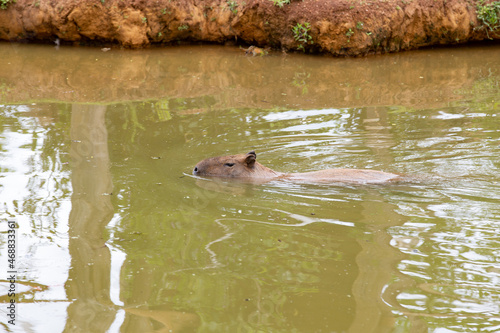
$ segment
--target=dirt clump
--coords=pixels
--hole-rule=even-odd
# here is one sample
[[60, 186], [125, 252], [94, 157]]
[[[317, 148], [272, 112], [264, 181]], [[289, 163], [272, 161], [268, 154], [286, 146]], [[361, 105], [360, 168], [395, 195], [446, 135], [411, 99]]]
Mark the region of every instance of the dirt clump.
[[478, 1], [473, 0], [293, 0], [279, 8], [270, 0], [187, 0], [181, 1], [159, 0], [153, 2], [142, 0], [97, 0], [89, 1], [67, 0], [19, 0], [15, 3], [9, 3], [6, 10], [0, 10], [0, 40], [11, 41], [44, 42], [56, 41], [64, 43], [105, 45], [112, 44], [130, 48], [140, 48], [152, 45], [170, 45], [179, 43], [208, 42], [222, 43], [233, 42], [285, 50], [298, 50], [336, 55], [351, 56], [407, 50], [428, 46], [458, 44], [489, 39], [500, 39], [500, 29], [491, 29], [477, 18]]

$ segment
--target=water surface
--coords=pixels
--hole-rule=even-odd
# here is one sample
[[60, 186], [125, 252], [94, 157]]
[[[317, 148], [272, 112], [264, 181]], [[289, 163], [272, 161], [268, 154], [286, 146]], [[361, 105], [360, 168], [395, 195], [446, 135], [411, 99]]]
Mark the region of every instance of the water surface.
[[[236, 47], [197, 46], [133, 51], [27, 45], [0, 44], [0, 138], [1, 268], [6, 275], [7, 218], [18, 221], [17, 326], [7, 324], [8, 281], [0, 276], [1, 322], [5, 332], [495, 332], [500, 329], [500, 236], [500, 190], [498, 173], [500, 164], [500, 46], [483, 46], [418, 51], [359, 59], [337, 59], [296, 54], [247, 57]], [[259, 162], [280, 172], [300, 172], [331, 168], [369, 168], [408, 175], [408, 182], [374, 186], [297, 184], [276, 182], [256, 185], [191, 177], [191, 170], [199, 160], [216, 155], [244, 153], [256, 149]]]

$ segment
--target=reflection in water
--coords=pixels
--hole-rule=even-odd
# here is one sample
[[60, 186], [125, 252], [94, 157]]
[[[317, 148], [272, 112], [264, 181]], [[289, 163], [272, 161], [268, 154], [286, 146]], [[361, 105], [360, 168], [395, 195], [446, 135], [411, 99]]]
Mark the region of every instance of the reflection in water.
[[[432, 188], [413, 193], [415, 206], [420, 207], [419, 211], [412, 210], [411, 220], [398, 227], [391, 228], [390, 233], [393, 237], [392, 245], [407, 254], [407, 259], [400, 262], [398, 269], [403, 273], [412, 277], [418, 283], [418, 287], [399, 293], [397, 301], [393, 305], [404, 313], [410, 312], [435, 317], [436, 324], [447, 325], [451, 318], [462, 317], [462, 325], [477, 325], [486, 321], [496, 326], [500, 321], [499, 295], [496, 289], [500, 275], [500, 270], [495, 258], [500, 254], [498, 250], [498, 217], [500, 213], [498, 205], [498, 193], [486, 190], [491, 186], [479, 183], [468, 183], [469, 190], [453, 188], [437, 189]], [[427, 194], [438, 191], [443, 200], [438, 205], [434, 195]], [[393, 200], [408, 200], [397, 196]]]
[[[1, 196], [7, 214], [18, 216], [20, 223], [21, 313], [31, 313], [21, 320], [26, 331], [51, 331], [168, 332], [392, 332], [497, 331], [500, 324], [498, 250], [500, 138], [498, 48], [431, 50], [363, 59], [339, 59], [274, 55], [264, 58], [246, 58], [235, 49], [210, 46], [101, 53], [92, 49], [61, 48], [57, 53], [43, 46], [16, 46], [0, 50], [7, 61], [0, 63], [0, 101], [21, 104], [0, 106]], [[302, 172], [334, 167], [367, 168], [409, 174], [415, 182], [377, 186], [346, 186], [279, 183], [249, 184], [201, 179], [190, 176], [193, 165], [205, 157], [247, 152], [256, 149], [263, 164], [284, 172]], [[46, 103], [46, 100], [81, 101], [85, 104]]]
[[[65, 331], [74, 332], [106, 331], [112, 326], [122, 321], [121, 327], [131, 331], [143, 331], [151, 325], [150, 319], [154, 319], [165, 325], [163, 332], [193, 324], [198, 319], [195, 315], [166, 310], [143, 310], [135, 308], [127, 308], [125, 312], [133, 317], [120, 319], [121, 314], [115, 305], [125, 305], [119, 298], [120, 274], [121, 266], [115, 266], [113, 272], [109, 247], [105, 243], [104, 232], [113, 215], [113, 206], [110, 199], [113, 194], [108, 147], [108, 134], [105, 122], [106, 107], [101, 105], [73, 105], [71, 116], [71, 145], [70, 154], [72, 161], [72, 182], [73, 188], [71, 213], [69, 219], [69, 250], [72, 260], [66, 287], [67, 297], [74, 301], [69, 305]], [[141, 284], [134, 287], [141, 298], [149, 296], [147, 287], [148, 276], [141, 276]], [[124, 262], [124, 255], [115, 247], [115, 260], [120, 257], [119, 264]], [[144, 305], [144, 301], [136, 300], [132, 305], [128, 297], [127, 306]], [[110, 282], [118, 283], [111, 289]], [[113, 294], [114, 290], [114, 306], [111, 298]]]
[[72, 171], [72, 208], [69, 220], [69, 252], [72, 259], [66, 289], [67, 297], [73, 301], [69, 306], [67, 311], [68, 315], [65, 331], [69, 332], [80, 331], [84, 332], [97, 331], [105, 332], [113, 321], [115, 314], [110, 298], [110, 271], [111, 265], [109, 248], [105, 244], [103, 236], [104, 229], [113, 215], [113, 207], [110, 200], [112, 186], [108, 148], [108, 136], [105, 124], [105, 117], [106, 107], [93, 105], [73, 105], [71, 116], [71, 146], [70, 151]]
[[89, 102], [110, 103], [148, 100], [157, 102], [158, 109], [178, 112], [185, 115], [206, 112], [210, 110], [238, 108], [279, 109], [300, 109], [347, 108], [367, 106], [386, 106], [413, 110], [447, 105], [467, 99], [486, 91], [499, 88], [495, 84], [498, 74], [494, 70], [499, 67], [498, 47], [486, 47], [427, 50], [347, 60], [326, 57], [284, 56], [279, 53], [267, 57], [247, 58], [238, 48], [214, 46], [193, 46], [180, 48], [154, 49], [137, 52], [115, 50], [103, 53], [96, 49], [63, 47], [56, 53], [52, 47], [32, 45], [15, 45], [0, 48], [0, 59], [9, 59], [0, 63], [0, 102], [23, 102], [35, 100], [56, 100], [68, 102]]

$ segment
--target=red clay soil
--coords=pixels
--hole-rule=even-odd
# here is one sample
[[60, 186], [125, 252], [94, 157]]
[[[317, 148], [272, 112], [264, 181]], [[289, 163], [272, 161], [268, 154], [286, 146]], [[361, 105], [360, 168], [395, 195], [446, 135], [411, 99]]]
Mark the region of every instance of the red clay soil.
[[[489, 39], [500, 39], [500, 29], [490, 31], [477, 18], [477, 0], [294, 0], [280, 8], [274, 5], [272, 0], [87, 0], [17, 0], [16, 4], [10, 2], [5, 10], [0, 10], [0, 40], [11, 41], [42, 42], [58, 41], [64, 43], [104, 45], [115, 44], [123, 47], [138, 48], [154, 45], [199, 42], [210, 42], [221, 43], [234, 42], [286, 50], [302, 49], [307, 52], [329, 53], [333, 55], [353, 56], [413, 49], [427, 46], [458, 44]], [[292, 27], [310, 25], [310, 30], [297, 37]]]

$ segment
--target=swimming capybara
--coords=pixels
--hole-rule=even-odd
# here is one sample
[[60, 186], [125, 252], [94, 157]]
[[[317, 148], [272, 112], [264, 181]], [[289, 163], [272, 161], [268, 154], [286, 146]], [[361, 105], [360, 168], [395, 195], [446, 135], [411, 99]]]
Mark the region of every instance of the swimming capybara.
[[377, 183], [383, 183], [396, 180], [401, 177], [396, 174], [373, 170], [347, 169], [328, 169], [319, 171], [300, 173], [284, 173], [278, 172], [264, 166], [256, 161], [257, 156], [254, 150], [246, 154], [242, 154], [209, 158], [201, 161], [196, 165], [193, 171], [193, 175], [202, 176], [236, 178], [253, 182], [265, 182], [275, 180], [286, 180], [306, 183], [368, 183], [372, 184]]

